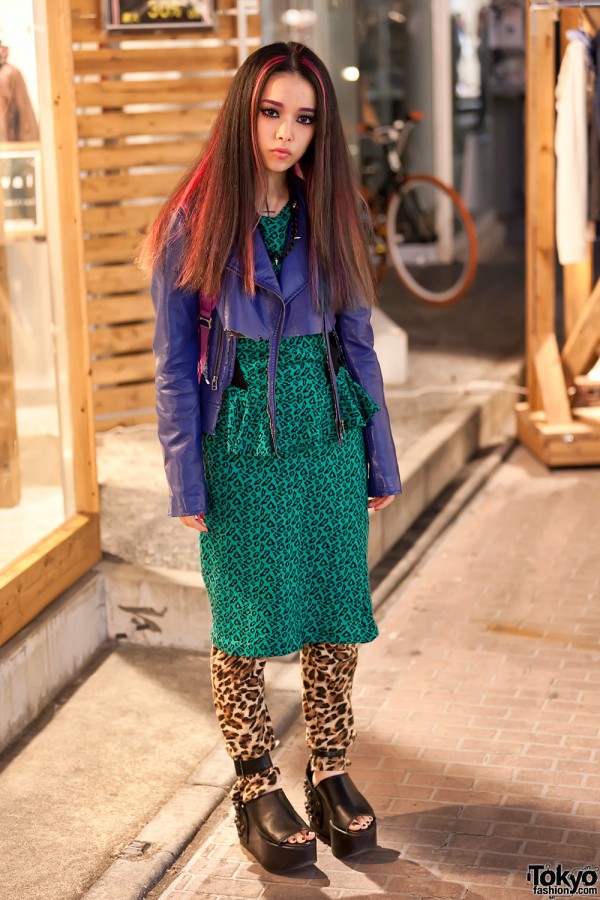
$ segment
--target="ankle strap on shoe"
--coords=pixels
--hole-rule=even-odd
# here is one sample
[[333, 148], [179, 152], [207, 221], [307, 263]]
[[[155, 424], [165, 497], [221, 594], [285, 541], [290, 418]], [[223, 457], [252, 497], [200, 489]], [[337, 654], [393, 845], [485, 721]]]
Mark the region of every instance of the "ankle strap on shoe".
[[338, 758], [336, 757], [345, 758], [346, 753], [345, 749], [339, 750], [331, 750], [311, 749], [311, 756], [318, 756], [332, 758]]
[[257, 774], [271, 767], [272, 763], [270, 753], [267, 753], [257, 758], [243, 759], [240, 757], [233, 760], [235, 768], [236, 774], [241, 777], [245, 777], [250, 775]]

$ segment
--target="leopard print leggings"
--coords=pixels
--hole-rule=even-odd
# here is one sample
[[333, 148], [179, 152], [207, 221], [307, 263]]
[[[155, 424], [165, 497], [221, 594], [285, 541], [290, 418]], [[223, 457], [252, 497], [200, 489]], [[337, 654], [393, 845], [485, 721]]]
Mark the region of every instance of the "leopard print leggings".
[[[311, 754], [311, 768], [328, 771], [345, 768], [350, 764], [345, 758], [345, 752], [356, 739], [351, 701], [352, 686], [357, 663], [358, 649], [356, 644], [319, 643], [304, 646], [301, 651], [302, 691], [302, 708], [306, 726], [306, 742], [310, 750], [340, 751], [340, 756], [318, 756]], [[213, 697], [217, 717], [225, 739], [227, 752], [230, 757], [255, 758], [273, 750], [277, 746], [265, 697], [264, 678], [265, 658], [231, 656], [213, 646], [211, 652], [211, 674]], [[278, 785], [280, 770], [276, 765], [258, 774], [237, 778], [231, 795], [240, 794], [244, 802], [259, 796], [271, 787]]]

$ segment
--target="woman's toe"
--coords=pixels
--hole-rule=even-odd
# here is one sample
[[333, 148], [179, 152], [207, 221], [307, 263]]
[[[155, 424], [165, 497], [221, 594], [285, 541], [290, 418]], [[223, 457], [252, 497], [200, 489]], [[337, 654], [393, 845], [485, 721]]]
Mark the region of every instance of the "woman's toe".
[[287, 842], [294, 843], [305, 843], [307, 839], [303, 832], [299, 832], [289, 837]]

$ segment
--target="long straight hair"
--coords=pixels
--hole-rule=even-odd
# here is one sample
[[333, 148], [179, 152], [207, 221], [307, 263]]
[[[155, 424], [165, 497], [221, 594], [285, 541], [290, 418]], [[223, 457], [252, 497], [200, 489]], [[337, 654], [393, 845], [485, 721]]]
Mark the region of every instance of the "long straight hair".
[[237, 72], [203, 150], [167, 200], [142, 245], [137, 262], [148, 273], [161, 264], [177, 223], [183, 240], [178, 285], [199, 290], [214, 298], [219, 294], [226, 263], [233, 249], [241, 262], [244, 291], [255, 297], [253, 235], [259, 221], [255, 206], [257, 188], [266, 186], [266, 170], [258, 149], [257, 124], [262, 96], [268, 79], [276, 73], [297, 73], [313, 86], [317, 98], [314, 137], [297, 167], [304, 183], [309, 219], [309, 274], [316, 310], [337, 312], [375, 303], [375, 281], [369, 253], [364, 207], [342, 127], [337, 100], [331, 78], [323, 62], [307, 46], [294, 42], [278, 42], [258, 49], [247, 58]]

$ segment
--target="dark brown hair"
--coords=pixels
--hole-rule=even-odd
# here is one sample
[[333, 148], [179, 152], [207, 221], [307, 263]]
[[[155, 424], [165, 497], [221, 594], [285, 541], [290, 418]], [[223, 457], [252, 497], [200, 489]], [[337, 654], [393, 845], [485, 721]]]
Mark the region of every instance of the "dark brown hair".
[[253, 232], [258, 222], [255, 201], [257, 184], [265, 183], [265, 168], [257, 149], [256, 129], [261, 99], [269, 77], [279, 72], [299, 74], [312, 85], [317, 96], [314, 138], [300, 161], [299, 172], [304, 182], [310, 227], [309, 272], [317, 309], [337, 312], [375, 302], [375, 286], [364, 222], [363, 203], [343, 131], [333, 84], [324, 63], [307, 47], [297, 42], [271, 44], [254, 51], [240, 67], [217, 117], [206, 146], [166, 202], [140, 249], [139, 264], [148, 272], [161, 263], [180, 211], [185, 222], [179, 284], [217, 297], [229, 254], [234, 248], [242, 263], [244, 291], [254, 297]]

